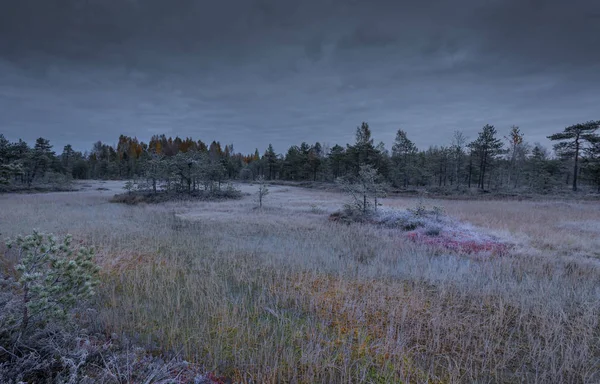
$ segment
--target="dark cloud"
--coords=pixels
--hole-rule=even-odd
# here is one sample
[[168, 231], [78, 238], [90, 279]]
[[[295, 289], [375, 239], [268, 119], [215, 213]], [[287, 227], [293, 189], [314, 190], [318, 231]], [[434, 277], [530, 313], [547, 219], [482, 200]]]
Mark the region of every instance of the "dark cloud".
[[353, 128], [365, 120], [371, 124], [377, 141], [383, 140], [389, 147], [398, 128], [404, 128], [419, 146], [449, 143], [454, 130], [460, 129], [472, 138], [484, 123], [492, 123], [504, 132], [512, 124], [520, 125], [530, 141], [544, 141], [546, 135], [574, 122], [598, 118], [600, 71], [600, 3], [580, 0], [474, 0], [374, 1], [344, 0], [204, 0], [6, 0], [0, 10], [0, 130], [10, 138], [32, 140], [41, 135], [51, 138], [59, 147], [68, 142], [87, 150], [96, 139], [113, 143], [121, 132], [146, 140], [153, 134], [162, 133], [235, 143], [236, 149], [248, 152], [271, 141], [279, 152], [300, 141], [342, 143], [353, 141]]

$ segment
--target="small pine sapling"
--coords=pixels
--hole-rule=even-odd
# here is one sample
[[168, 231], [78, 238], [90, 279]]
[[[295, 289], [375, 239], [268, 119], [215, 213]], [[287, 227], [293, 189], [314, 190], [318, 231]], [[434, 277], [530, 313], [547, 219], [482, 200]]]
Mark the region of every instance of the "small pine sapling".
[[38, 327], [46, 323], [50, 320], [64, 320], [70, 310], [74, 308], [76, 304], [93, 296], [95, 288], [99, 281], [98, 276], [99, 268], [93, 261], [95, 252], [93, 248], [81, 247], [75, 251], [72, 245], [72, 235], [67, 235], [60, 241], [53, 236], [35, 231], [30, 236], [19, 236], [7, 242], [7, 248], [16, 250], [19, 262], [15, 267], [18, 294], [21, 298], [22, 313], [19, 317], [21, 332], [26, 333], [29, 327]]
[[[340, 188], [350, 197], [350, 201], [346, 206], [346, 210], [355, 212], [365, 216], [373, 211], [376, 211], [377, 204], [377, 198], [385, 196], [386, 185], [381, 182], [381, 178], [376, 169], [369, 165], [361, 165], [358, 176], [354, 177], [338, 178], [336, 181]], [[369, 200], [373, 197], [374, 203]]]
[[130, 180], [126, 182], [123, 188], [125, 190], [129, 193], [127, 194], [131, 194], [132, 191], [135, 187], [135, 185], [133, 181]]
[[259, 204], [259, 208], [263, 209], [262, 208], [262, 205], [264, 197], [269, 194], [269, 190], [264, 177], [262, 175], [257, 178], [258, 186], [257, 197]]

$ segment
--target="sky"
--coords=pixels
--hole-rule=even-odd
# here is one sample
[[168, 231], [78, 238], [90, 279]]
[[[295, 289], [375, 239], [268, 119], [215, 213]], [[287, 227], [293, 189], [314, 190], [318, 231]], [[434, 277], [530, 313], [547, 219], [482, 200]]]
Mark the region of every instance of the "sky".
[[356, 127], [365, 121], [370, 125], [376, 143], [382, 141], [391, 148], [397, 129], [404, 129], [419, 148], [450, 144], [454, 131], [461, 130], [471, 141], [484, 124], [494, 124], [503, 137], [512, 125], [520, 126], [526, 141], [551, 145], [546, 136], [574, 123], [600, 119], [600, 2], [592, 0], [302, 0], [0, 0], [0, 132], [12, 141], [21, 138], [32, 143], [38, 136], [49, 138], [59, 153], [68, 142], [77, 150], [88, 151], [97, 140], [114, 145], [121, 133], [147, 142], [155, 133], [233, 144], [236, 152], [251, 153], [272, 143], [277, 153], [285, 153], [290, 145], [319, 142], [328, 145], [352, 143]]

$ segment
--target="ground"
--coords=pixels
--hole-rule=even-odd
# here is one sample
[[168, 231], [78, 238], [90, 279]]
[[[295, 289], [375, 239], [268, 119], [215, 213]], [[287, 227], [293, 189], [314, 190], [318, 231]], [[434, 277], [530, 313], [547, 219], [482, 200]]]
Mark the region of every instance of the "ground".
[[[600, 205], [596, 202], [556, 201], [491, 201], [421, 200], [427, 207], [439, 206], [458, 223], [511, 246], [505, 254], [467, 254], [438, 249], [410, 238], [401, 230], [369, 224], [348, 226], [330, 222], [327, 217], [345, 202], [339, 192], [272, 185], [262, 210], [256, 208], [255, 194], [258, 185], [241, 184], [242, 200], [211, 202], [189, 202], [131, 206], [109, 203], [110, 196], [122, 192], [123, 182], [82, 182], [77, 192], [0, 196], [0, 237], [7, 237], [37, 229], [58, 234], [72, 233], [79, 242], [95, 244], [103, 270], [101, 291], [97, 299], [96, 326], [108, 334], [126, 337], [158, 353], [174, 351], [216, 373], [240, 382], [597, 382], [600, 378], [600, 293], [597, 288], [600, 277]], [[382, 199], [380, 209], [402, 210], [416, 207], [420, 199], [391, 197]]]

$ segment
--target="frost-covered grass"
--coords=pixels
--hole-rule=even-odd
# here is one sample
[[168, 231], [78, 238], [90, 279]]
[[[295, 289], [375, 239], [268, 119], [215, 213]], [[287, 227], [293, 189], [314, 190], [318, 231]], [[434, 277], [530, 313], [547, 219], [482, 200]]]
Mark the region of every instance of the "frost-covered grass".
[[506, 254], [511, 244], [476, 227], [469, 223], [463, 222], [447, 215], [440, 207], [435, 206], [430, 209], [419, 202], [416, 208], [402, 210], [386, 208], [380, 210], [373, 215], [372, 221], [376, 224], [402, 231], [410, 239], [415, 242], [428, 245], [442, 252], [453, 252], [465, 254], [491, 254], [502, 255]]
[[[344, 198], [338, 193], [273, 186], [262, 210], [256, 210], [252, 195], [236, 201], [129, 206], [108, 203], [112, 191], [97, 191], [94, 185], [81, 192], [34, 195], [0, 196], [0, 231], [2, 237], [29, 232], [33, 226], [54, 233], [72, 232], [78, 240], [96, 245], [103, 270], [94, 328], [126, 337], [156, 354], [169, 350], [216, 373], [241, 382], [530, 382], [537, 383], [600, 381], [600, 341], [598, 337], [600, 313], [600, 272], [594, 254], [598, 249], [598, 233], [592, 236], [593, 224], [580, 233], [571, 223], [598, 220], [599, 206], [587, 203], [426, 201], [427, 206], [443, 206], [446, 216], [482, 236], [493, 236], [516, 245], [504, 254], [476, 258], [456, 252], [439, 252], [430, 246], [412, 241], [403, 230], [370, 224], [345, 226], [329, 222], [326, 217], [341, 206]], [[383, 206], [398, 211], [416, 206], [417, 199], [382, 199]], [[242, 192], [252, 194], [257, 186], [242, 185]]]

